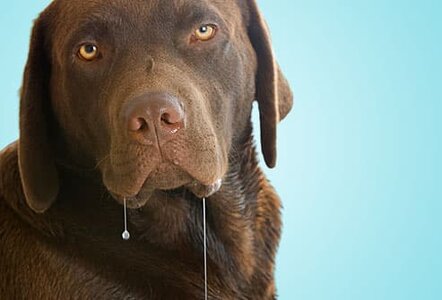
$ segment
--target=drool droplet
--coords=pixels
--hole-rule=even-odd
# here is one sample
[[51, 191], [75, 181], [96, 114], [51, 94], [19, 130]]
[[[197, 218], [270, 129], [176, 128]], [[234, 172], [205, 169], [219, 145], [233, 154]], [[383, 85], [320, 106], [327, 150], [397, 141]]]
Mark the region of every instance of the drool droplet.
[[126, 229], [122, 234], [123, 241], [124, 240], [129, 240], [130, 238], [130, 234]]

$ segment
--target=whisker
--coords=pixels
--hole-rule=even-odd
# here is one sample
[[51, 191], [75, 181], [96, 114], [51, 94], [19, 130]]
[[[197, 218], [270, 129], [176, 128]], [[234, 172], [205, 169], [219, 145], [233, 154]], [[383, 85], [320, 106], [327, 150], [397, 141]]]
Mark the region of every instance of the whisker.
[[110, 154], [109, 154], [105, 156], [100, 160], [99, 160], [93, 169], [93, 170], [97, 170], [95, 169], [99, 168], [100, 165], [106, 161], [104, 160], [108, 160], [106, 159], [110, 158]]

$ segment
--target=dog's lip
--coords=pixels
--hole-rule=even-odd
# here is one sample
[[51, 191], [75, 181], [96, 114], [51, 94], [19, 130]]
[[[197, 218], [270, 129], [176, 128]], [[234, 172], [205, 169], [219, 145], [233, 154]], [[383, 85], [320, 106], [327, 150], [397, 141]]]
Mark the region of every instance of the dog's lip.
[[143, 196], [140, 196], [141, 192], [135, 195], [128, 196], [124, 196], [114, 193], [110, 191], [109, 192], [114, 199], [123, 206], [124, 202], [125, 201], [126, 201], [127, 207], [130, 208], [134, 208], [134, 209], [143, 207], [147, 202], [153, 193], [154, 189], [149, 194], [148, 196], [148, 192], [143, 191]]
[[127, 206], [130, 208], [140, 208], [146, 204], [155, 191], [160, 191], [165, 193], [172, 194], [176, 191], [181, 191], [184, 187], [184, 189], [188, 190], [198, 198], [206, 198], [211, 196], [220, 190], [223, 182], [221, 178], [209, 185], [202, 184], [196, 180], [189, 184], [180, 186], [176, 188], [170, 189], [163, 189], [151, 187], [149, 188], [143, 187], [139, 193], [132, 195], [127, 195], [125, 196], [109, 191], [113, 198], [117, 200], [122, 205], [126, 199]]
[[186, 186], [196, 197], [201, 198], [209, 197], [219, 191], [222, 185], [222, 180], [223, 179], [219, 178], [214, 183], [207, 185], [201, 183], [197, 181], [195, 181], [189, 185]]

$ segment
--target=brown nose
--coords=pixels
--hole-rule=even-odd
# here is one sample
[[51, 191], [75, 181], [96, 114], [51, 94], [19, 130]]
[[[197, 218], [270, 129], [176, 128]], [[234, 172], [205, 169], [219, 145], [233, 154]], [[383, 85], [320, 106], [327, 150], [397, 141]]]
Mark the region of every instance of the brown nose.
[[174, 138], [179, 130], [185, 127], [185, 115], [183, 107], [179, 100], [175, 97], [166, 93], [150, 93], [139, 96], [129, 101], [123, 109], [129, 135], [138, 142], [145, 145], [151, 145], [155, 144], [157, 139], [160, 145]]

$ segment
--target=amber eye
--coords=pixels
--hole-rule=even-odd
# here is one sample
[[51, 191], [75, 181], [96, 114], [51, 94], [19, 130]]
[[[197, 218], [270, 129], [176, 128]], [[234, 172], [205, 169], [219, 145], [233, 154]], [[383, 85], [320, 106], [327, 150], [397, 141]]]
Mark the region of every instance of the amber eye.
[[210, 24], [206, 24], [199, 27], [194, 33], [195, 40], [196, 39], [200, 41], [207, 41], [212, 39], [216, 35], [217, 27], [214, 25]]
[[88, 61], [92, 61], [98, 58], [99, 57], [99, 53], [98, 48], [96, 45], [92, 44], [85, 44], [81, 46], [78, 52], [78, 56], [82, 59]]

